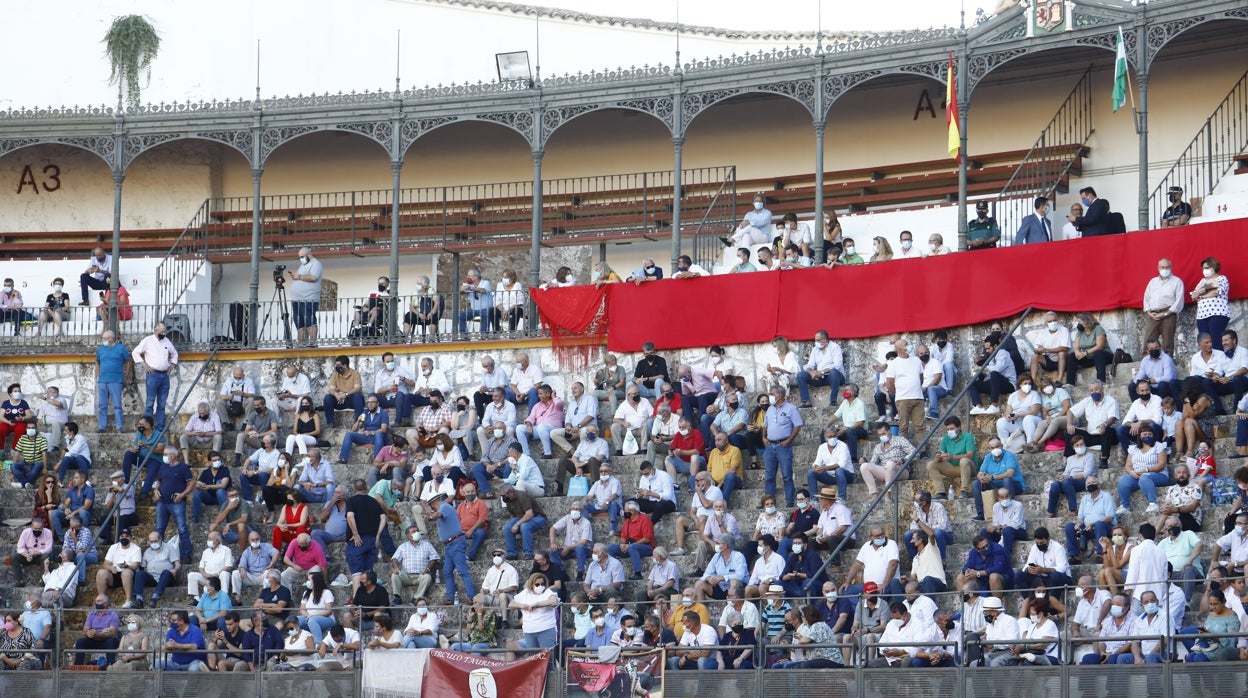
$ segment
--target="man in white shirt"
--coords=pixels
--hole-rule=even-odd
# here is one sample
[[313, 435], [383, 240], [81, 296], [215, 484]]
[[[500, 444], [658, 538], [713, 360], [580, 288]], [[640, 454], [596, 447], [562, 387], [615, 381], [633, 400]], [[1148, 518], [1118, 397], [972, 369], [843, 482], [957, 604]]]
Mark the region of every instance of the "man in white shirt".
[[670, 278], [675, 279], [683, 279], [694, 278], [712, 275], [700, 265], [694, 264], [689, 255], [680, 255], [677, 260], [675, 271]]
[[764, 534], [757, 542], [757, 556], [745, 592], [747, 598], [761, 597], [768, 587], [774, 583], [779, 583], [786, 566], [786, 559], [776, 551], [778, 546], [775, 537], [770, 534]]
[[[574, 502], [569, 513], [558, 520], [549, 528], [550, 548], [552, 556], [564, 560], [576, 558], [578, 579], [583, 579], [593, 543], [593, 532], [589, 518], [584, 516], [583, 505]], [[556, 537], [562, 534], [562, 543]]]
[[923, 391], [923, 363], [918, 357], [909, 353], [908, 341], [900, 338], [893, 344], [898, 356], [889, 363], [885, 373], [887, 381], [887, 392], [892, 396], [896, 406], [900, 435], [912, 443], [918, 444], [924, 429], [924, 411], [925, 397]]
[[809, 392], [811, 386], [829, 386], [829, 406], [835, 407], [840, 391], [841, 386], [845, 381], [843, 355], [840, 345], [830, 341], [826, 330], [821, 329], [816, 332], [814, 342], [807, 362], [797, 374], [796, 379], [801, 402], [799, 406], [803, 408], [811, 408]]
[[899, 550], [896, 542], [886, 537], [882, 526], [876, 525], [871, 527], [867, 543], [861, 547], [854, 562], [847, 573], [839, 591], [842, 595], [857, 596], [862, 593], [862, 584], [850, 585], [861, 572], [863, 584], [874, 581], [885, 597], [898, 595], [903, 591], [899, 581]]
[[1072, 343], [1069, 329], [1059, 324], [1055, 312], [1049, 311], [1044, 315], [1045, 327], [1027, 333], [1027, 340], [1033, 345], [1033, 353], [1030, 371], [1034, 381], [1038, 384], [1041, 372], [1057, 370], [1056, 380], [1060, 382], [1066, 374], [1067, 355], [1071, 349]]
[[[221, 592], [229, 595], [232, 589], [236, 595], [241, 585], [237, 572], [233, 569], [234, 563], [233, 552], [229, 547], [222, 544], [221, 535], [215, 531], [207, 535], [207, 544], [202, 553], [198, 568], [188, 573], [188, 595], [193, 599], [198, 599], [200, 595], [200, 585], [205, 583], [209, 577], [217, 577], [221, 583]], [[232, 577], [235, 585], [231, 586]]]
[[611, 438], [613, 447], [617, 455], [624, 455], [622, 450], [626, 432], [632, 432], [639, 447], [648, 439], [645, 429], [648, 420], [653, 412], [651, 404], [648, 400], [642, 397], [637, 386], [630, 384], [627, 388], [625, 401], [620, 404], [613, 416], [613, 424], [611, 428]]
[[[1077, 600], [1077, 607], [1072, 618], [1071, 633], [1073, 638], [1094, 638], [1098, 636], [1101, 623], [1108, 615], [1108, 610], [1112, 596], [1107, 589], [1096, 587], [1096, 581], [1092, 576], [1084, 575], [1078, 581], [1075, 596]], [[1083, 645], [1087, 643], [1076, 643], [1076, 645]]]
[[1227, 375], [1229, 363], [1228, 358], [1224, 351], [1214, 351], [1213, 339], [1208, 333], [1201, 333], [1198, 338], [1198, 351], [1191, 356], [1190, 362], [1189, 377], [1201, 379], [1205, 391], [1212, 400], [1217, 414], [1224, 414], [1224, 410], [1220, 407], [1221, 401], [1216, 398], [1216, 388]]
[[934, 420], [939, 418], [940, 411], [939, 400], [949, 394], [949, 389], [945, 387], [944, 366], [934, 351], [929, 346], [919, 345], [917, 352], [917, 356], [923, 367], [921, 388], [927, 403], [926, 415], [928, 419]]
[[1044, 527], [1038, 527], [1033, 534], [1033, 544], [1023, 567], [1015, 573], [1015, 589], [1024, 592], [1042, 584], [1046, 589], [1058, 589], [1071, 583], [1069, 559], [1064, 546], [1060, 543], [1050, 539], [1049, 531]]
[[1187, 299], [1182, 279], [1173, 275], [1171, 259], [1164, 258], [1158, 261], [1158, 276], [1152, 278], [1147, 285], [1143, 297], [1142, 309], [1147, 319], [1142, 343], [1146, 343], [1160, 338], [1161, 348], [1173, 357], [1175, 346], [1174, 342], [1177, 319]]
[[304, 397], [310, 397], [312, 392], [311, 382], [307, 375], [299, 371], [296, 365], [292, 364], [285, 367], [281, 384], [275, 396], [275, 400], [278, 408], [279, 416], [284, 414], [297, 412], [300, 400]]
[[[853, 526], [853, 518], [852, 511], [843, 503], [838, 500], [838, 494], [836, 489], [831, 487], [820, 488], [818, 498], [822, 509], [816, 527], [815, 535], [812, 547], [831, 552], [837, 548]], [[833, 565], [840, 565], [839, 555], [833, 559]]]
[[713, 670], [718, 668], [716, 651], [708, 649], [699, 649], [705, 647], [713, 647], [719, 644], [719, 638], [712, 626], [702, 623], [697, 613], [691, 610], [685, 611], [679, 622], [683, 625], [684, 630], [678, 643], [678, 648], [672, 651], [673, 656], [667, 660], [669, 670]]
[[1248, 514], [1241, 513], [1236, 517], [1234, 529], [1216, 540], [1213, 547], [1210, 566], [1210, 572], [1221, 565], [1221, 559], [1224, 554], [1229, 555], [1229, 564], [1234, 576], [1240, 576], [1248, 566]]
[[1124, 580], [1124, 592], [1137, 608], [1140, 604], [1141, 594], [1145, 591], [1153, 591], [1160, 599], [1169, 585], [1168, 562], [1165, 553], [1155, 544], [1156, 532], [1155, 527], [1149, 523], [1144, 523], [1138, 528], [1140, 541], [1132, 549], [1130, 561]]
[[505, 437], [509, 443], [514, 437], [514, 432], [517, 421], [517, 413], [515, 404], [506, 399], [506, 387], [496, 387], [491, 390], [491, 400], [484, 408], [484, 416], [477, 430], [477, 441], [481, 444], [487, 444], [492, 435], [491, 430], [495, 424], [500, 422], [504, 425]]
[[508, 388], [508, 377], [504, 371], [496, 368], [496, 362], [492, 356], [486, 356], [481, 361], [482, 372], [480, 376], [480, 381], [473, 395], [473, 403], [479, 418], [484, 424], [486, 405], [492, 401], [494, 388]]
[[1007, 555], [1012, 556], [1015, 539], [1025, 537], [1025, 515], [1022, 503], [1014, 498], [1009, 488], [1003, 486], [997, 490], [997, 500], [993, 506], [991, 523], [980, 532], [995, 542], [999, 542], [1006, 551]]
[[921, 651], [925, 652], [930, 649], [930, 643], [934, 641], [934, 630], [929, 623], [924, 623], [914, 618], [906, 605], [900, 602], [895, 602], [890, 605], [890, 618], [878, 640], [882, 644], [915, 643], [912, 645], [880, 647], [878, 657], [867, 662], [867, 668], [910, 667], [912, 659]]
[[818, 447], [815, 459], [808, 473], [807, 489], [812, 492], [818, 492], [821, 485], [836, 485], [840, 499], [846, 499], [847, 485], [857, 480], [848, 446], [837, 437], [838, 430], [831, 428], [825, 430], [825, 441]]
[[[1119, 405], [1115, 398], [1105, 393], [1103, 381], [1095, 380], [1089, 384], [1089, 395], [1071, 408], [1071, 417], [1067, 421], [1067, 436], [1082, 435], [1087, 447], [1100, 445], [1100, 468], [1108, 467], [1109, 456], [1114, 446], [1118, 445], [1117, 433], [1114, 426], [1120, 417]], [[1068, 457], [1074, 454], [1073, 439], [1068, 439], [1064, 455]], [[1076, 428], [1081, 417], [1085, 421], [1085, 428]]]
[[543, 382], [544, 375], [540, 367], [530, 363], [528, 353], [520, 352], [515, 355], [515, 364], [510, 374], [510, 393], [507, 398], [513, 402], [517, 402], [521, 397], [525, 398], [530, 409], [536, 405], [539, 399], [538, 388]]
[[1014, 640], [1018, 639], [1020, 635], [1017, 619], [1005, 613], [1002, 600], [995, 596], [988, 596], [982, 601], [985, 624], [981, 638], [987, 643], [983, 647], [983, 666], [1000, 666], [1002, 662], [1013, 657], [1010, 650]]
[[665, 470], [655, 468], [651, 461], [643, 461], [639, 467], [640, 474], [636, 494], [637, 499], [640, 510], [649, 516], [655, 527], [664, 516], [675, 512], [676, 504], [674, 485], [670, 476]]
[[1152, 393], [1152, 387], [1147, 379], [1142, 379], [1136, 382], [1136, 397], [1131, 404], [1121, 423], [1116, 429], [1118, 441], [1125, 451], [1134, 438], [1138, 436], [1140, 429], [1148, 426], [1152, 428], [1155, 434], [1162, 435], [1162, 398]]
[[932, 625], [935, 619], [935, 615], [938, 609], [935, 602], [921, 592], [918, 582], [913, 580], [906, 583], [904, 590], [904, 604], [913, 619], [923, 625]]
[[382, 408], [395, 408], [395, 416], [393, 426], [398, 427], [410, 426], [411, 413], [414, 402], [412, 392], [415, 386], [415, 380], [408, 368], [399, 364], [392, 352], [386, 352], [381, 358], [381, 364], [374, 377], [374, 391]]
[[569, 434], [574, 434], [577, 439], [584, 439], [586, 430], [592, 425], [597, 424], [598, 412], [598, 400], [586, 392], [584, 384], [578, 381], [573, 383], [571, 391], [571, 398], [564, 402], [564, 426], [550, 431], [550, 437], [553, 442], [568, 452], [572, 452], [574, 448], [569, 438]]
[[[444, 372], [440, 369], [436, 369], [432, 358], [427, 356], [420, 359], [420, 373], [414, 377], [414, 384], [412, 391], [414, 396], [418, 395], [427, 399], [430, 393], [435, 390], [441, 391], [444, 395], [451, 393], [451, 385]], [[421, 400], [413, 400], [413, 404], [420, 405]]]
[[499, 614], [506, 614], [510, 601], [510, 596], [516, 593], [519, 588], [519, 580], [518, 571], [511, 563], [506, 561], [503, 548], [495, 548], [492, 552], [492, 566], [487, 569], [480, 590], [488, 599], [489, 606], [495, 609]]
[[1234, 404], [1238, 404], [1248, 388], [1248, 348], [1239, 346], [1237, 331], [1227, 328], [1220, 339], [1224, 357], [1223, 373], [1222, 377], [1209, 377], [1204, 380], [1205, 393], [1212, 397], [1216, 414], [1226, 414], [1220, 396], [1233, 395]]
[[163, 322], [157, 322], [153, 328], [153, 333], [140, 341], [132, 351], [131, 357], [136, 366], [142, 364], [145, 369], [145, 405], [144, 416], [154, 418], [156, 431], [165, 429], [166, 405], [170, 385], [168, 373], [178, 364], [178, 353], [172, 342], [167, 337], [167, 328]]

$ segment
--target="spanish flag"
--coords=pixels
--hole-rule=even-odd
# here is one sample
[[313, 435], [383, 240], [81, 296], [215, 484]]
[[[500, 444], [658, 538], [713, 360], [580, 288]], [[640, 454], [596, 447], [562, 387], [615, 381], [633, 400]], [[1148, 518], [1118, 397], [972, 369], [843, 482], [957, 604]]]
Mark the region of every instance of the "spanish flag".
[[952, 52], [949, 52], [949, 58], [947, 76], [947, 87], [946, 102], [948, 133], [948, 150], [950, 157], [959, 163], [961, 159], [960, 146], [960, 120], [957, 102], [957, 91], [955, 81], [955, 67]]

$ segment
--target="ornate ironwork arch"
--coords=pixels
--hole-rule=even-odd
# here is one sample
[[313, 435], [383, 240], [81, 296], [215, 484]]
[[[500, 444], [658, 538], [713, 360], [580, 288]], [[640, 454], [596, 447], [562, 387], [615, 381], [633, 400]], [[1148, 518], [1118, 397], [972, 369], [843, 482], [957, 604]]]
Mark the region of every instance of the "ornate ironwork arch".
[[[614, 102], [610, 101], [589, 105], [585, 107], [568, 107], [547, 110], [543, 114], [543, 148], [557, 130], [582, 117], [596, 112], [618, 110], [636, 112], [650, 116], [670, 131], [672, 123], [672, 100], [668, 99], [635, 100]], [[665, 107], [656, 103], [665, 101]], [[666, 117], [662, 114], [666, 107]]]
[[384, 125], [386, 133], [390, 131], [391, 127], [389, 123], [371, 122], [363, 123], [347, 123], [317, 126], [289, 126], [265, 127], [261, 134], [260, 163], [261, 167], [275, 150], [303, 136], [316, 132], [326, 132], [335, 131], [365, 136], [367, 140], [379, 144], [388, 158], [390, 153], [390, 143], [379, 141], [373, 134], [350, 128], [350, 126], [373, 126]]
[[106, 165], [111, 171], [114, 167], [115, 139], [112, 135], [104, 136], [59, 137], [42, 141], [44, 143], [58, 143], [75, 147], [94, 154], [103, 159]]
[[673, 135], [683, 136], [694, 119], [714, 106], [729, 99], [746, 94], [758, 94], [777, 95], [786, 98], [804, 108], [813, 115], [813, 82], [810, 87], [810, 97], [812, 104], [805, 103], [795, 94], [775, 89], [775, 85], [758, 85], [740, 88], [730, 88], [701, 92], [687, 92], [682, 97], [682, 123], [678, 133]]

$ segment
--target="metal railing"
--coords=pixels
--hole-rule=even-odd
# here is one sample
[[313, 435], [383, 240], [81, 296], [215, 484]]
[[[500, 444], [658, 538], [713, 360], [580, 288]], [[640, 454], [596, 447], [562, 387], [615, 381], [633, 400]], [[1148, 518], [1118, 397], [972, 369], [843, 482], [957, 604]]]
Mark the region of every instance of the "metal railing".
[[694, 262], [711, 271], [720, 261], [723, 249], [720, 237], [730, 237], [734, 230], [737, 217], [735, 207], [737, 196], [735, 169], [733, 176], [725, 178], [706, 207], [692, 235], [693, 255]]
[[[393, 217], [398, 215], [400, 244], [404, 252], [425, 252], [505, 246], [526, 247], [531, 241], [533, 181], [401, 189], [396, 211], [391, 189], [262, 196], [259, 254], [266, 258], [292, 256], [299, 247], [355, 253], [389, 252]], [[543, 180], [542, 240], [548, 244], [584, 244], [670, 235], [673, 200], [673, 171], [660, 171], [586, 177]], [[250, 196], [208, 199], [208, 214], [195, 231], [204, 242], [204, 252], [211, 256], [250, 255], [253, 201]], [[716, 193], [727, 183], [735, 182], [735, 167], [723, 166], [682, 170], [682, 209], [687, 218], [704, 217], [708, 210], [718, 212]]]
[[1094, 131], [1092, 120], [1092, 66], [1089, 66], [1077, 82], [1004, 187], [995, 197], [993, 213], [1002, 233], [1001, 246], [1012, 245], [1014, 234], [1023, 219], [1034, 212], [1033, 202], [1036, 197], [1045, 196], [1052, 200], [1076, 161], [1084, 154], [1086, 143]]
[[157, 305], [163, 308], [172, 308], [178, 303], [205, 266], [208, 241], [205, 232], [205, 227], [209, 221], [209, 201], [205, 201], [198, 209], [175, 242], [157, 269]]
[[1193, 213], [1197, 213], [1204, 198], [1213, 192], [1218, 183], [1235, 164], [1236, 158], [1248, 148], [1248, 71], [1246, 71], [1214, 110], [1150, 195], [1149, 201], [1150, 221], [1160, 228], [1165, 210], [1170, 205], [1167, 193], [1170, 187], [1177, 186], [1184, 190], [1182, 201], [1190, 203], [1196, 201]]

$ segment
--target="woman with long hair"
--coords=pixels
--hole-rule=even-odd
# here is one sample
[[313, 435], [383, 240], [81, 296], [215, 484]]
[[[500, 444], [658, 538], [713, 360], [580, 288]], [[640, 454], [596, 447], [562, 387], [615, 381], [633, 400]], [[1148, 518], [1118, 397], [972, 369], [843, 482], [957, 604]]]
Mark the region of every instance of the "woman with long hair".
[[323, 573], [319, 571], [309, 572], [300, 601], [300, 608], [298, 618], [299, 626], [310, 632], [316, 645], [320, 644], [324, 635], [335, 623], [333, 607], [335, 602], [333, 592], [327, 586]]
[[277, 522], [274, 526], [272, 536], [272, 544], [278, 551], [284, 551], [289, 543], [301, 534], [310, 533], [310, 512], [301, 492], [296, 488], [291, 487], [287, 489], [285, 496], [285, 502], [278, 511]]
[[300, 400], [296, 417], [293, 423], [292, 433], [286, 438], [285, 451], [294, 457], [296, 447], [299, 451], [300, 456], [307, 456], [309, 446], [315, 446], [322, 432], [321, 421], [310, 398], [304, 396]]

